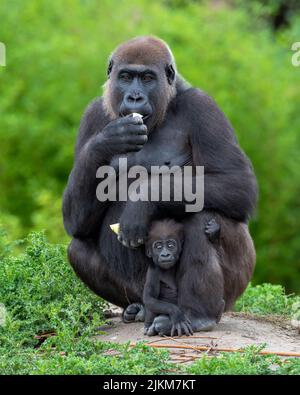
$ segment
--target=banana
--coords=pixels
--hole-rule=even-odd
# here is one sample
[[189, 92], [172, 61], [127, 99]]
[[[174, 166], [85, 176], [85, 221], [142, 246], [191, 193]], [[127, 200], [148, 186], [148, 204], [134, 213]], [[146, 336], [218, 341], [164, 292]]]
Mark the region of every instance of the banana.
[[110, 227], [113, 232], [118, 235], [119, 233], [120, 224], [118, 223], [114, 223], [116, 224], [111, 224]]
[[134, 117], [138, 117], [142, 118], [144, 117], [140, 114], [138, 113], [132, 113], [133, 118]]

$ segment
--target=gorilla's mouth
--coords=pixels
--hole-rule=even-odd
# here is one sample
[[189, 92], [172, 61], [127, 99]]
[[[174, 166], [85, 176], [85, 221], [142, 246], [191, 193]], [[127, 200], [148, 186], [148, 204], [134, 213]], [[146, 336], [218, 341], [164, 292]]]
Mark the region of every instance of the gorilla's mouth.
[[164, 261], [166, 260], [160, 260], [159, 262], [159, 266], [163, 269], [168, 269], [172, 267], [175, 263], [175, 261], [173, 260]]
[[[143, 120], [144, 121], [145, 121], [150, 118], [152, 114], [150, 113], [144, 113], [146, 114], [141, 113]], [[124, 117], [129, 115], [132, 114], [133, 114], [133, 112], [129, 112], [123, 113], [125, 112], [120, 112], [119, 115], [120, 117]]]

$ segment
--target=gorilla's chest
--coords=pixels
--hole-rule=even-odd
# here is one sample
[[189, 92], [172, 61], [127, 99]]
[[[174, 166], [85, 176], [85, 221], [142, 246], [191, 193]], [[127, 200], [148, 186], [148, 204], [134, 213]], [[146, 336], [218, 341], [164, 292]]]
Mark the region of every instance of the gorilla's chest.
[[158, 299], [172, 303], [177, 304], [178, 288], [176, 284], [175, 277], [176, 269], [164, 271], [160, 271], [160, 290]]
[[[138, 165], [145, 167], [149, 172], [152, 166], [183, 166], [192, 164], [192, 151], [188, 140], [188, 136], [186, 132], [176, 125], [176, 123], [172, 123], [155, 131], [149, 135], [147, 142], [139, 152], [134, 153], [130, 153], [126, 155], [128, 162], [128, 168]], [[114, 163], [117, 158], [114, 158]]]

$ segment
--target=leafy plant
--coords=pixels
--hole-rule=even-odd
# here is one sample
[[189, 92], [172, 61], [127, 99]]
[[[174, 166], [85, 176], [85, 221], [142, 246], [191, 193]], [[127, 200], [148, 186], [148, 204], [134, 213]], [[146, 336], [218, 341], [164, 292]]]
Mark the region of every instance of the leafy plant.
[[239, 299], [236, 304], [236, 310], [246, 312], [263, 315], [268, 314], [276, 314], [290, 316], [292, 312], [292, 306], [298, 301], [300, 301], [300, 297], [298, 296], [289, 295], [289, 296], [285, 294], [284, 289], [281, 285], [263, 284], [253, 287], [250, 283], [245, 292]]
[[195, 362], [191, 367], [187, 368], [186, 373], [201, 375], [268, 375], [291, 374], [300, 375], [300, 360], [296, 358], [285, 360], [285, 361], [276, 356], [260, 355], [259, 352], [264, 347], [256, 347], [250, 346], [245, 349], [243, 353], [223, 353], [219, 356], [215, 357], [204, 356]]

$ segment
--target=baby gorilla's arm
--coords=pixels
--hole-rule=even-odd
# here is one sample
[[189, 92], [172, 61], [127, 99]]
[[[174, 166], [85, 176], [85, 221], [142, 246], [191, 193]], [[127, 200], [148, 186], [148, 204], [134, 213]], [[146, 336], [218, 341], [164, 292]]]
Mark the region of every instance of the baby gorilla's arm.
[[171, 333], [172, 337], [177, 331], [177, 335], [186, 334], [187, 336], [193, 334], [193, 331], [190, 323], [179, 308], [179, 307], [172, 303], [163, 301], [159, 299], [160, 287], [160, 282], [159, 271], [149, 267], [147, 274], [146, 282], [144, 289], [143, 300], [146, 310], [145, 330], [144, 333], [150, 336], [158, 333], [155, 330], [153, 320], [158, 315], [164, 315], [168, 316], [172, 324]]
[[213, 218], [206, 224], [205, 229], [205, 233], [208, 237], [209, 240], [213, 243], [219, 241], [220, 233], [220, 226], [214, 218]]

